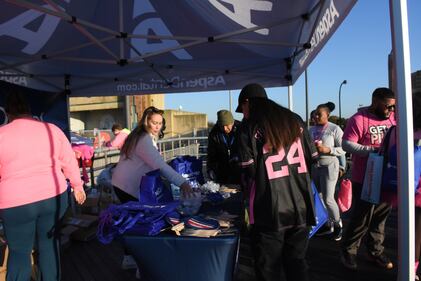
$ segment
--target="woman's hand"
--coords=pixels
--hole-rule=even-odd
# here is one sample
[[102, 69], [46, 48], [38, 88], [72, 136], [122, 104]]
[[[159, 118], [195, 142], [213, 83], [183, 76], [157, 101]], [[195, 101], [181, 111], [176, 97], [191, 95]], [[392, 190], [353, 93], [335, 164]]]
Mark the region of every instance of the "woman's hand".
[[183, 198], [187, 198], [191, 197], [191, 196], [193, 192], [193, 191], [189, 183], [187, 181], [183, 183], [180, 187], [182, 195]]
[[86, 198], [86, 194], [84, 190], [74, 190], [74, 196], [77, 203], [81, 205], [85, 202]]

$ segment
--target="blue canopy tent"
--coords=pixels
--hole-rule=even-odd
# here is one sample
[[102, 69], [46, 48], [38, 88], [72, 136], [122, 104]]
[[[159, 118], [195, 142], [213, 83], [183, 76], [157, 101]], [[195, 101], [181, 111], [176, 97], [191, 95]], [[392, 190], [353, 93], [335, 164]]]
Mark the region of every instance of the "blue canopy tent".
[[[206, 1], [184, 0], [167, 1], [163, 0], [92, 0], [88, 1], [74, 0], [8, 0], [0, 2], [0, 79], [37, 90], [53, 92], [65, 92], [72, 96], [127, 95], [138, 94], [210, 91], [242, 88], [246, 83], [257, 82], [266, 87], [291, 86], [312, 61], [351, 10], [357, 0], [210, 0]], [[408, 180], [413, 174], [411, 147], [408, 140], [411, 136], [412, 118], [409, 76], [409, 55], [406, 4], [405, 0], [390, 0], [398, 101], [400, 154], [399, 159], [401, 166], [399, 177], [401, 186], [409, 186]], [[408, 230], [401, 225], [403, 239], [410, 244], [399, 244], [401, 256], [400, 278], [415, 278], [411, 272], [413, 237], [413, 197], [409, 192], [410, 188], [400, 194], [401, 204], [407, 212], [399, 216], [402, 223], [408, 222]]]
[[49, 91], [71, 90], [71, 96], [115, 95], [209, 91], [242, 88], [247, 82], [257, 82], [267, 87], [292, 85], [306, 68], [348, 14], [356, 0], [326, 1], [313, 0], [287, 1], [239, 1], [235, 0], [183, 1], [146, 0], [140, 1], [55, 1], [50, 0], [40, 1], [11, 0], [1, 2], [0, 49], [0, 69], [3, 73], [3, 79], [32, 88]]

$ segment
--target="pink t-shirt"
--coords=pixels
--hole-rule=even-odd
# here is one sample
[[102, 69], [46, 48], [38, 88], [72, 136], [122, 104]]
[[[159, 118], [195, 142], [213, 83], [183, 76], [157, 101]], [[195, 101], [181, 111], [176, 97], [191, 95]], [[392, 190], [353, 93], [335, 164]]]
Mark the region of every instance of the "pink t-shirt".
[[64, 192], [67, 187], [66, 178], [68, 178], [73, 188], [77, 190], [82, 190], [83, 188], [79, 170], [75, 155], [72, 149], [69, 141], [61, 130], [55, 125], [30, 118], [19, 118], [6, 125], [0, 127], [0, 209], [14, 207], [23, 205], [54, 197]]
[[127, 129], [123, 129], [117, 134], [111, 143], [110, 142], [111, 147], [115, 147], [116, 148], [121, 149], [126, 139], [130, 133], [131, 132]]
[[[384, 120], [380, 119], [376, 116], [368, 111], [368, 108], [365, 108], [353, 115], [348, 121], [344, 132], [343, 139], [363, 145], [379, 148], [384, 137], [387, 131], [391, 126], [396, 124], [394, 113], [392, 112], [389, 119]], [[363, 157], [353, 154], [352, 159], [353, 163], [352, 168], [352, 181], [363, 184], [363, 181], [365, 172], [368, 156]]]

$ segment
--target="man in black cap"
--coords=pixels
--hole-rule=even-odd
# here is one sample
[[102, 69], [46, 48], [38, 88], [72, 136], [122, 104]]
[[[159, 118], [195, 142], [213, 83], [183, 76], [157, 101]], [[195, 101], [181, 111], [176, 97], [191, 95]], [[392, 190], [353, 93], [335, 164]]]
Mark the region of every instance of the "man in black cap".
[[217, 112], [217, 124], [212, 129], [208, 137], [207, 166], [207, 170], [209, 178], [217, 183], [234, 184], [239, 184], [240, 180], [238, 160], [236, 132], [240, 122], [234, 119], [230, 111], [226, 110], [221, 110]]

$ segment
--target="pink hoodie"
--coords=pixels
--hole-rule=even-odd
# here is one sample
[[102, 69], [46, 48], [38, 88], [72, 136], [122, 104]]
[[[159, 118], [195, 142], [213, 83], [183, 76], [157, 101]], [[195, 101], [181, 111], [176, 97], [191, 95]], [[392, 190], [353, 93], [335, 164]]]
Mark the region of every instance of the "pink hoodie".
[[113, 147], [120, 149], [121, 149], [124, 144], [124, 143], [126, 139], [130, 133], [130, 131], [129, 130], [125, 128], [126, 129], [121, 130], [110, 143], [110, 146]]
[[64, 192], [67, 187], [66, 178], [68, 178], [73, 188], [77, 190], [82, 190], [83, 188], [79, 170], [75, 155], [68, 140], [64, 134], [59, 128], [52, 124], [35, 120], [31, 118], [19, 118], [6, 125], [0, 127], [0, 209], [9, 208], [23, 205], [54, 197]]

